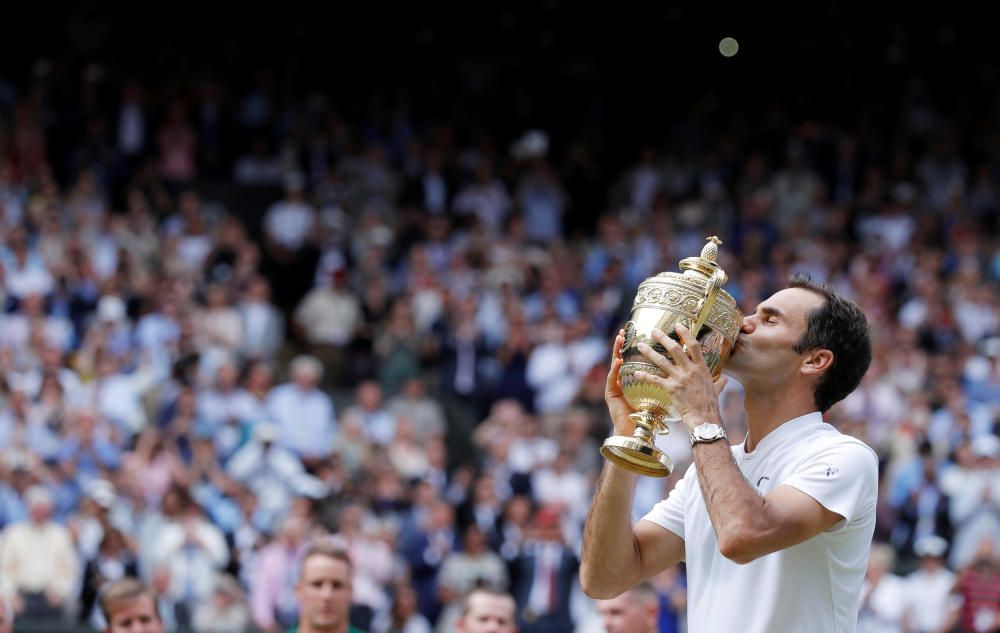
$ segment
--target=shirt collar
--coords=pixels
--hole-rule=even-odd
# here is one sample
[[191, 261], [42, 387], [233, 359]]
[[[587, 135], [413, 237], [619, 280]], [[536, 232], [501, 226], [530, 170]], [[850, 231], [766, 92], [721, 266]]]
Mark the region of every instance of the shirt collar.
[[809, 428], [818, 426], [824, 423], [822, 415], [819, 411], [813, 411], [783, 423], [766, 435], [751, 452], [746, 452], [746, 439], [739, 445], [740, 453], [744, 459], [752, 459], [756, 456], [768, 450], [790, 436], [806, 433]]

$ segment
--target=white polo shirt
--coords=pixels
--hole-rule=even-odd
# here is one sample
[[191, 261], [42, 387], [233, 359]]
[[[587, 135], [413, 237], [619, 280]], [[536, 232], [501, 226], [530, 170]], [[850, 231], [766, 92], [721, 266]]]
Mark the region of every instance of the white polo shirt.
[[734, 458], [745, 479], [764, 497], [779, 485], [789, 485], [813, 497], [826, 508], [846, 518], [827, 531], [793, 547], [761, 557], [743, 566], [724, 558], [720, 551], [693, 464], [668, 496], [654, 507], [644, 518], [684, 538], [688, 581], [688, 628], [691, 633], [850, 633], [856, 630], [861, 589], [875, 523], [878, 472], [876, 455], [865, 443], [843, 434], [824, 422], [820, 413], [814, 412], [786, 422], [763, 438], [752, 453], [746, 453], [743, 444], [732, 447]]

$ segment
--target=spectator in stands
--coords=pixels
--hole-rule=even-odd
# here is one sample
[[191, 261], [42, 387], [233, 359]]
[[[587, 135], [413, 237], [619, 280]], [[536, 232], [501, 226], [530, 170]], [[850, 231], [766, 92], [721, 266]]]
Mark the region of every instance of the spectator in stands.
[[327, 492], [326, 484], [306, 472], [301, 461], [291, 452], [278, 444], [279, 432], [276, 426], [267, 422], [262, 422], [255, 427], [252, 439], [233, 455], [226, 467], [228, 475], [248, 488], [256, 497], [259, 511], [265, 516], [268, 528], [287, 512], [294, 496], [321, 497]]
[[319, 361], [311, 356], [298, 356], [289, 365], [291, 382], [274, 387], [267, 398], [267, 410], [278, 429], [281, 446], [293, 452], [308, 466], [316, 465], [318, 460], [330, 456], [337, 428], [333, 403], [329, 396], [317, 388], [324, 369]]
[[938, 536], [929, 535], [923, 537], [916, 542], [914, 550], [920, 559], [920, 567], [905, 578], [903, 630], [915, 633], [935, 633], [946, 630], [945, 623], [951, 619], [958, 606], [952, 592], [956, 582], [956, 575], [944, 565], [948, 542]]
[[[79, 572], [79, 564], [73, 546], [71, 534], [67, 528], [51, 520], [53, 505], [52, 493], [44, 486], [36, 485], [27, 490], [24, 495], [29, 515], [28, 520], [10, 525], [3, 531], [3, 547], [0, 551], [0, 592], [13, 596], [15, 611], [25, 618], [60, 619], [70, 607]], [[39, 556], [38, 552], [45, 552], [46, 556]]]
[[355, 605], [366, 608], [373, 613], [387, 612], [389, 606], [389, 599], [385, 589], [392, 580], [396, 571], [395, 559], [392, 551], [378, 532], [379, 527], [376, 517], [363, 506], [357, 503], [347, 502], [341, 510], [337, 522], [337, 536], [342, 542], [352, 561], [352, 597]]
[[599, 601], [598, 608], [606, 633], [658, 633], [659, 597], [652, 585], [647, 582], [639, 585], [612, 599]]
[[127, 577], [102, 587], [100, 598], [100, 607], [106, 624], [103, 633], [166, 633], [166, 629], [157, 608], [156, 600], [152, 591], [136, 579]]
[[216, 577], [214, 589], [211, 598], [197, 607], [194, 612], [192, 622], [195, 633], [245, 633], [251, 625], [252, 621], [249, 610], [246, 605], [242, 588], [236, 580], [227, 574], [221, 574]]
[[390, 446], [394, 439], [397, 421], [395, 416], [384, 407], [381, 388], [376, 381], [369, 380], [361, 383], [355, 391], [355, 404], [344, 411], [342, 419], [354, 418], [364, 431], [366, 439], [373, 444], [383, 447]]
[[438, 400], [430, 396], [427, 392], [426, 382], [418, 376], [413, 376], [405, 382], [399, 394], [389, 400], [386, 404], [386, 408], [389, 413], [397, 418], [405, 416], [412, 421], [417, 437], [424, 438], [436, 436], [443, 436], [446, 430], [446, 420], [443, 408]]
[[331, 384], [335, 384], [344, 378], [349, 360], [347, 352], [361, 321], [361, 308], [358, 298], [348, 284], [347, 268], [340, 267], [332, 271], [328, 282], [316, 286], [305, 295], [294, 312], [293, 328], [307, 344], [311, 353], [322, 359], [330, 375]]
[[414, 589], [401, 581], [392, 588], [392, 606], [388, 613], [380, 614], [372, 624], [372, 633], [431, 633], [432, 628], [428, 620], [417, 611], [417, 602], [416, 593]]
[[178, 505], [152, 535], [149, 556], [155, 566], [162, 566], [169, 570], [170, 582], [168, 597], [184, 605], [189, 614], [196, 604], [208, 599], [211, 595], [216, 571], [223, 569], [229, 560], [229, 552], [222, 531], [208, 520], [202, 509], [184, 488], [177, 488]]
[[295, 596], [295, 578], [300, 555], [306, 542], [308, 526], [302, 518], [290, 517], [283, 521], [276, 533], [276, 539], [261, 549], [256, 557], [256, 562], [249, 597], [254, 624], [265, 633], [272, 633], [292, 625], [295, 621], [298, 607]]
[[285, 178], [285, 199], [274, 204], [270, 207], [264, 219], [264, 231], [272, 245], [290, 253], [298, 252], [309, 239], [314, 228], [316, 211], [305, 198], [305, 178], [299, 173], [290, 173]]
[[428, 504], [421, 524], [409, 534], [404, 546], [412, 577], [413, 586], [418, 595], [418, 605], [420, 612], [432, 622], [436, 622], [441, 608], [440, 598], [437, 594], [438, 575], [445, 558], [458, 548], [458, 537], [454, 525], [454, 509], [442, 500], [438, 499]]
[[249, 281], [238, 305], [241, 314], [244, 331], [240, 352], [246, 357], [256, 360], [273, 361], [284, 341], [285, 325], [283, 314], [271, 303], [271, 288], [266, 278], [255, 274]]
[[136, 557], [123, 534], [114, 528], [104, 533], [98, 552], [92, 559], [87, 560], [83, 573], [83, 584], [81, 592], [81, 605], [80, 620], [96, 625], [98, 613], [98, 599], [103, 585], [129, 577], [136, 578], [139, 573]]
[[554, 633], [573, 629], [573, 623], [570, 611], [570, 595], [577, 578], [579, 562], [575, 554], [564, 543], [559, 506], [549, 505], [537, 509], [520, 555], [513, 561], [511, 574], [512, 582], [511, 587], [518, 606], [518, 626], [523, 633]]
[[980, 543], [969, 566], [958, 572], [958, 581], [953, 589], [961, 608], [951, 611], [944, 630], [951, 630], [957, 626], [961, 631], [987, 631], [1000, 625], [1000, 616], [996, 606], [1000, 601], [1000, 572], [997, 568], [996, 554], [993, 542], [984, 538]]
[[970, 563], [984, 538], [990, 539], [995, 547], [1000, 545], [1000, 464], [1000, 438], [991, 434], [975, 437], [968, 446], [957, 451], [958, 463], [948, 472], [942, 475], [942, 487], [950, 497], [950, 517], [954, 525], [955, 531], [950, 558], [951, 566], [955, 569], [962, 569]]
[[461, 613], [460, 597], [478, 587], [506, 590], [508, 586], [508, 573], [504, 561], [494, 552], [488, 550], [485, 534], [473, 523], [464, 529], [461, 550], [450, 554], [445, 558], [438, 576], [438, 592], [445, 611], [439, 616], [437, 631], [449, 631]]
[[518, 629], [515, 617], [516, 605], [512, 596], [506, 592], [487, 588], [477, 588], [471, 592], [464, 598], [462, 612], [455, 624], [455, 632], [460, 633], [516, 633]]

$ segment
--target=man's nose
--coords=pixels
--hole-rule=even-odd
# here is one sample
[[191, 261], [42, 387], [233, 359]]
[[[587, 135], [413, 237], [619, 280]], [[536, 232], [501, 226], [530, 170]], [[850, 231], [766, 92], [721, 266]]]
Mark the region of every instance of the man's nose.
[[755, 327], [752, 319], [752, 315], [748, 315], [743, 318], [741, 328], [741, 332], [748, 334], [752, 333]]

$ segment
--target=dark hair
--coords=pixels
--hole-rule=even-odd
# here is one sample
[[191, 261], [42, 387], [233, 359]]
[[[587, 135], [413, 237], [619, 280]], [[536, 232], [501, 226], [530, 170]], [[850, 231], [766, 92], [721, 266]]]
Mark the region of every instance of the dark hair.
[[818, 283], [803, 275], [794, 275], [789, 283], [789, 287], [809, 290], [825, 298], [825, 302], [810, 312], [807, 317], [805, 330], [793, 349], [798, 353], [818, 349], [827, 349], [833, 353], [833, 361], [816, 385], [814, 393], [815, 406], [823, 413], [856, 389], [869, 367], [872, 357], [872, 349], [869, 325], [863, 312], [857, 304], [837, 294], [824, 284]]
[[160, 616], [155, 606], [156, 602], [153, 592], [142, 582], [132, 577], [126, 577], [119, 580], [108, 583], [100, 589], [99, 598], [100, 608], [105, 619], [110, 627], [112, 616], [112, 612], [122, 605], [147, 595], [153, 603], [155, 616], [158, 620]]

